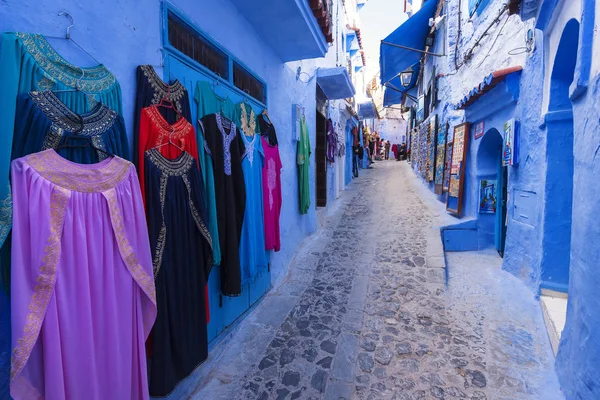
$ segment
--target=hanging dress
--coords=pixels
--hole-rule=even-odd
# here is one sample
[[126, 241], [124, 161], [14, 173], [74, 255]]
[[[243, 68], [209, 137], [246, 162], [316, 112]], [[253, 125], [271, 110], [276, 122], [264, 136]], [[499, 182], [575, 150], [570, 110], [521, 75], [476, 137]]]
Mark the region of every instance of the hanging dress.
[[303, 117], [300, 122], [300, 140], [297, 145], [298, 184], [299, 198], [299, 208], [300, 214], [307, 214], [310, 207], [310, 180], [309, 176], [310, 172], [310, 154], [311, 156], [310, 140], [307, 126], [305, 118]]
[[234, 121], [236, 125], [241, 132], [247, 136], [251, 136], [256, 133], [260, 133], [260, 125], [253, 109], [249, 104], [244, 102], [236, 104], [236, 113]]
[[[204, 190], [205, 201], [207, 208], [209, 230], [213, 239], [213, 256], [215, 265], [221, 264], [221, 250], [219, 240], [215, 239], [219, 237], [215, 193], [213, 165], [211, 158], [206, 153], [204, 143], [203, 131], [200, 127], [197, 131], [197, 141], [199, 144], [199, 159], [205, 191]], [[217, 95], [212, 89], [210, 84], [205, 81], [198, 81], [196, 85], [194, 97], [196, 103], [198, 124], [203, 116], [218, 113], [230, 120], [234, 120], [235, 116], [235, 107], [232, 101], [228, 97], [224, 98]]]
[[281, 170], [282, 166], [278, 146], [271, 146], [263, 136], [262, 141], [265, 163], [262, 171], [263, 189], [265, 248], [277, 252], [280, 250], [280, 216], [282, 204], [281, 179]]
[[266, 252], [264, 224], [263, 199], [263, 181], [262, 174], [264, 163], [264, 156], [262, 145], [261, 136], [256, 134], [249, 139], [245, 134], [240, 133], [245, 145], [245, 151], [242, 162], [242, 166], [245, 184], [246, 198], [246, 204], [239, 250], [242, 275], [242, 283], [254, 282], [260, 269], [268, 267], [268, 256]]
[[224, 295], [231, 296], [237, 296], [241, 294], [241, 275], [239, 255], [239, 249], [245, 210], [246, 198], [244, 175], [242, 168], [242, 156], [245, 151], [243, 140], [238, 133], [234, 123], [218, 114], [211, 114], [201, 118], [201, 126], [205, 140], [207, 154], [212, 161], [213, 165], [217, 216], [220, 247], [226, 250], [221, 252], [221, 290]]
[[[65, 143], [76, 145], [82, 145], [81, 140], [67, 140], [72, 137], [89, 137], [94, 146], [108, 153], [126, 159], [130, 156], [124, 121], [121, 116], [101, 103], [97, 103], [89, 113], [80, 114], [71, 111], [51, 90], [20, 95], [17, 101], [17, 114], [16, 118], [12, 154], [12, 159], [18, 158], [44, 150], [57, 147]], [[57, 150], [61, 156], [73, 162], [84, 164], [91, 164], [105, 159], [107, 155], [88, 146], [77, 148], [64, 148]]]
[[188, 376], [208, 355], [206, 308], [204, 292], [208, 273], [212, 264], [211, 237], [205, 224], [206, 218], [200, 175], [196, 160], [186, 151], [174, 160], [167, 159], [155, 148], [145, 153], [146, 210], [156, 284], [158, 315], [152, 331], [152, 360], [150, 372], [150, 395], [158, 397], [167, 396], [181, 380]]
[[72, 111], [79, 114], [88, 112], [99, 102], [122, 115], [121, 89], [114, 75], [103, 64], [92, 67], [79, 67], [70, 63], [57, 53], [42, 35], [25, 33], [3, 33], [0, 50], [0, 87], [2, 91], [0, 98], [0, 159], [0, 229], [0, 246], [4, 241], [10, 229], [12, 210], [9, 182], [9, 162], [12, 146], [17, 99], [18, 95], [34, 91], [72, 89], [77, 87], [82, 91], [77, 91], [57, 93], [57, 97]]
[[277, 146], [278, 142], [276, 132], [274, 125], [270, 122], [265, 114], [261, 114], [258, 118], [260, 135], [266, 137], [268, 141], [271, 146]]
[[10, 384], [11, 396], [16, 400], [45, 399], [149, 399], [144, 342], [156, 318], [156, 295], [152, 272], [152, 263], [145, 216], [135, 169], [131, 163], [118, 157], [108, 158], [97, 164], [85, 165], [69, 162], [51, 149], [14, 160], [11, 168], [14, 199], [12, 299], [11, 304], [12, 328], [12, 357]]
[[[181, 118], [173, 124], [169, 124], [164, 118], [159, 111], [160, 107], [154, 105], [142, 109], [141, 113], [139, 134], [137, 151], [138, 171], [143, 196], [145, 201], [145, 176], [144, 169], [145, 165], [144, 160], [146, 151], [160, 145], [165, 144], [157, 149], [168, 159], [174, 159], [180, 156], [181, 152], [180, 148], [189, 153], [197, 160], [198, 151], [196, 138], [193, 126], [185, 119]], [[169, 141], [169, 137], [179, 148], [172, 145], [166, 145]]]
[[[167, 159], [174, 159], [180, 156], [182, 151], [173, 145], [168, 144], [170, 135], [172, 141], [180, 148], [192, 155], [198, 163], [198, 150], [196, 138], [193, 126], [185, 118], [181, 118], [171, 125], [162, 115], [160, 111], [161, 107], [154, 105], [141, 109], [140, 126], [138, 138], [138, 147], [135, 149], [138, 162], [137, 166], [142, 191], [142, 195], [145, 205], [145, 177], [144, 168], [145, 164], [144, 160], [146, 151], [161, 145], [158, 149]], [[207, 322], [210, 321], [210, 315], [208, 303], [208, 287], [205, 288]]]
[[[187, 121], [191, 123], [191, 114], [190, 103], [188, 93], [184, 85], [178, 79], [170, 84], [163, 81], [158, 75], [153, 67], [149, 65], [139, 65], [136, 70], [137, 80], [137, 87], [135, 108], [134, 115], [134, 149], [140, 147], [138, 143], [141, 113], [142, 109], [154, 105], [158, 104], [165, 98], [173, 103], [174, 107], [180, 112]], [[165, 120], [170, 124], [175, 123], [180, 117], [175, 110], [169, 108], [161, 107], [158, 110]], [[136, 165], [140, 161], [134, 157]]]

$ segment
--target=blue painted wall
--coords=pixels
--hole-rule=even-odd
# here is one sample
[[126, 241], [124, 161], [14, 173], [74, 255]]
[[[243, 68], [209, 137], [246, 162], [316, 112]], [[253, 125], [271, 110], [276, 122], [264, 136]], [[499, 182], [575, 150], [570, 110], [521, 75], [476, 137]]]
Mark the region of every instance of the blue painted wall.
[[[311, 161], [310, 183], [313, 203], [308, 215], [301, 216], [298, 212], [298, 197], [296, 159], [296, 145], [291, 136], [292, 129], [291, 106], [295, 102], [304, 106], [314, 155], [315, 133], [315, 107], [316, 79], [296, 79], [296, 70], [298, 66], [311, 77], [319, 66], [335, 66], [335, 51], [329, 51], [325, 58], [285, 63], [262, 40], [248, 20], [228, 0], [172, 0], [172, 4], [185, 14], [186, 19], [230, 52], [253, 72], [266, 82], [269, 114], [277, 130], [281, 157], [283, 163], [282, 176], [283, 207], [280, 221], [283, 246], [281, 251], [271, 255], [271, 273], [273, 282], [279, 282], [285, 275], [287, 266], [302, 240], [316, 230], [317, 222], [314, 204], [315, 168], [314, 157]], [[79, 3], [68, 0], [37, 0], [30, 6], [25, 7], [23, 2], [16, 0], [0, 1], [0, 31], [36, 32], [51, 36], [63, 36], [69, 20], [56, 14], [67, 9], [76, 20], [72, 33], [74, 40], [109, 68], [116, 76], [122, 87], [124, 115], [130, 139], [133, 125], [133, 110], [135, 99], [135, 68], [141, 64], [159, 65], [161, 58], [161, 2], [157, 0], [143, 2], [136, 0], [119, 0]], [[6, 382], [9, 365], [6, 300], [0, 295], [0, 314], [2, 318], [0, 332], [0, 399], [6, 398], [7, 388]], [[59, 39], [50, 39], [53, 46], [70, 61], [82, 67], [95, 63], [69, 43]], [[330, 205], [334, 198], [334, 168], [328, 168], [328, 198]], [[184, 396], [191, 387], [188, 383], [172, 396]]]

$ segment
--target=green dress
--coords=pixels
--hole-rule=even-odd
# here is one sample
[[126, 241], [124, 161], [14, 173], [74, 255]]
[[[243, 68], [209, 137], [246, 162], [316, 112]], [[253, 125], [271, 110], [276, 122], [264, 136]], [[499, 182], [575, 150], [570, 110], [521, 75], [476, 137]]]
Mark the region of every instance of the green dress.
[[[208, 217], [208, 227], [212, 238], [219, 238], [218, 229], [213, 168], [213, 164], [211, 158], [207, 156], [205, 149], [205, 143], [202, 125], [200, 119], [205, 116], [211, 114], [219, 113], [227, 119], [234, 121], [236, 116], [235, 107], [232, 101], [228, 98], [223, 98], [216, 95], [207, 81], [197, 81], [194, 97], [197, 107], [197, 119], [201, 129], [196, 129], [199, 157], [198, 157], [202, 172], [201, 174], [204, 185], [204, 194]], [[213, 240], [213, 259], [215, 265], [220, 265], [221, 261], [221, 252], [219, 240]]]
[[310, 140], [307, 126], [305, 118], [303, 117], [300, 123], [300, 140], [297, 146], [298, 181], [299, 185], [299, 204], [300, 214], [307, 214], [310, 207], [310, 189], [309, 182], [310, 154], [311, 156]]

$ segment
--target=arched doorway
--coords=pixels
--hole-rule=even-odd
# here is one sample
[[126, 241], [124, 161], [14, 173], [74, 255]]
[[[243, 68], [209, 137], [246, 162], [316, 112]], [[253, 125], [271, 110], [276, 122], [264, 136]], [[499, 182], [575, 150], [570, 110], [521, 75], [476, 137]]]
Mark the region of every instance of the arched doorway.
[[480, 243], [485, 246], [494, 246], [501, 256], [503, 256], [506, 233], [506, 188], [507, 184], [506, 173], [506, 167], [502, 167], [502, 153], [503, 141], [502, 136], [497, 129], [493, 128], [486, 132], [480, 142], [477, 154], [478, 228]]
[[549, 109], [546, 116], [547, 136], [546, 153], [547, 161], [541, 271], [541, 288], [567, 293], [569, 276], [572, 213], [574, 160], [573, 149], [573, 115], [572, 106], [569, 96], [569, 89], [573, 80], [576, 63], [579, 37], [579, 22], [573, 18], [565, 25], [554, 61], [550, 83]]

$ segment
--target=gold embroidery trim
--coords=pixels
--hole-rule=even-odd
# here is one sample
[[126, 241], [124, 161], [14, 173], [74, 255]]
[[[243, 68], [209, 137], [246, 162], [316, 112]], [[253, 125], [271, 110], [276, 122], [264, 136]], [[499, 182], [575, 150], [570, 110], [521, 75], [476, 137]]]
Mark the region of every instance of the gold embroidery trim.
[[44, 71], [45, 79], [42, 86], [46, 87], [50, 86], [47, 80], [58, 81], [69, 87], [74, 88], [78, 86], [82, 90], [89, 93], [100, 93], [113, 88], [117, 83], [115, 76], [102, 65], [88, 68], [82, 68], [74, 65], [65, 60], [47, 41], [41, 34], [15, 33], [15, 36], [20, 39], [25, 49], [32, 57], [38, 65]]
[[210, 232], [202, 220], [199, 213], [196, 208], [192, 200], [191, 184], [186, 174], [182, 176], [183, 181], [187, 189], [188, 194], [188, 198], [190, 210], [195, 223], [198, 229], [202, 235], [208, 243], [211, 250], [211, 254], [210, 258], [211, 262], [208, 264], [212, 264], [212, 251], [213, 247]]
[[156, 291], [153, 276], [149, 275], [139, 263], [136, 255], [127, 237], [126, 232], [116, 194], [114, 189], [103, 192], [104, 197], [107, 199], [113, 228], [121, 256], [133, 278], [138, 284], [150, 299], [155, 306], [156, 304]]
[[254, 136], [256, 128], [256, 118], [253, 110], [251, 107], [250, 116], [249, 120], [248, 117], [246, 107], [244, 104], [240, 104], [241, 114], [240, 118], [241, 128], [246, 136]]
[[50, 232], [44, 250], [44, 254], [33, 291], [29, 306], [29, 312], [26, 318], [26, 322], [22, 336], [17, 340], [17, 345], [13, 350], [11, 362], [11, 382], [19, 375], [27, 362], [34, 346], [37, 341], [50, 299], [54, 291], [57, 269], [61, 254], [61, 238], [66, 208], [72, 193], [55, 185], [51, 196], [50, 209]]
[[[195, 135], [193, 127], [188, 121], [183, 118], [181, 118], [171, 126], [163, 117], [158, 110], [157, 106], [151, 106], [143, 109], [143, 112], [147, 112], [153, 124], [158, 130], [158, 135], [156, 141], [153, 143], [154, 147], [166, 143], [172, 132], [172, 140], [176, 143], [176, 141], [185, 138], [189, 135], [191, 140], [195, 140]], [[184, 146], [179, 146], [185, 149], [189, 148], [189, 144]]]
[[86, 168], [66, 160], [56, 153], [53, 149], [43, 151], [26, 156], [27, 163], [35, 169], [41, 176], [57, 185], [70, 190], [89, 193], [96, 192], [101, 192], [117, 186], [128, 174], [132, 167], [131, 163], [116, 156], [106, 164], [98, 168]]
[[153, 262], [154, 278], [156, 278], [160, 270], [161, 265], [165, 247], [166, 243], [166, 227], [164, 215], [164, 209], [166, 196], [166, 192], [168, 179], [168, 175], [163, 172], [160, 178], [160, 187], [159, 192], [161, 208], [162, 223], [158, 237], [155, 252], [155, 256]]

